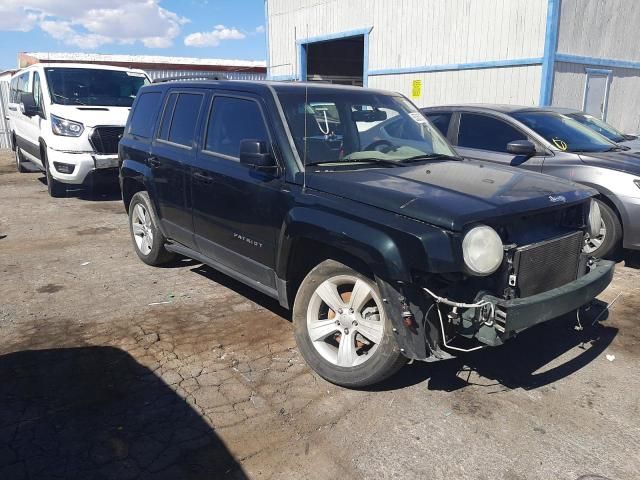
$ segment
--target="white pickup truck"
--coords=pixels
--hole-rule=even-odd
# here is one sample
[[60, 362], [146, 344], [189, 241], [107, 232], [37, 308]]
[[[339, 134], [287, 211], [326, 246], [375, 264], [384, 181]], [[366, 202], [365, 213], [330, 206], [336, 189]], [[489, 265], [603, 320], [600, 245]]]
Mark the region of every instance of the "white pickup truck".
[[99, 178], [117, 176], [118, 158], [118, 145], [133, 101], [140, 87], [151, 82], [145, 72], [139, 70], [102, 65], [59, 63], [33, 65], [19, 71], [12, 77], [8, 113], [16, 164], [18, 171], [26, 171], [25, 163], [30, 162], [46, 173], [48, 190], [52, 197], [66, 196], [68, 185], [90, 185]]

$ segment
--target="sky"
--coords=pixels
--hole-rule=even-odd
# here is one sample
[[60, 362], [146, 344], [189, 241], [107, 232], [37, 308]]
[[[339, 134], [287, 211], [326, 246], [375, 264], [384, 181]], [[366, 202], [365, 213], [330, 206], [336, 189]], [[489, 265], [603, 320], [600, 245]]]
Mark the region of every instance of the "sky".
[[17, 67], [17, 53], [25, 51], [66, 52], [88, 52], [108, 54], [137, 54], [256, 60], [265, 60], [266, 54], [264, 0], [0, 0], [0, 70]]

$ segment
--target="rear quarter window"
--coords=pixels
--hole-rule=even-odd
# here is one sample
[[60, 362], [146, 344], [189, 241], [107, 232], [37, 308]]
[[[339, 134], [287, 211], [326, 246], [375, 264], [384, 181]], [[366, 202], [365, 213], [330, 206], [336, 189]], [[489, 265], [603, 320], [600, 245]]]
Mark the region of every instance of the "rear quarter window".
[[129, 133], [133, 135], [145, 138], [149, 138], [152, 136], [154, 127], [161, 103], [161, 92], [148, 92], [140, 95], [133, 111], [129, 127]]
[[433, 113], [425, 115], [437, 129], [446, 137], [452, 115], [452, 113]]

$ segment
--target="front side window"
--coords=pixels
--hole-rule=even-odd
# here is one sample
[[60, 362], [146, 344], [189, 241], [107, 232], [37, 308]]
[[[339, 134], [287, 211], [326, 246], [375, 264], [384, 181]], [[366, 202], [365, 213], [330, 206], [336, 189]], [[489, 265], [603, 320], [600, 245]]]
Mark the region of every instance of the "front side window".
[[49, 88], [49, 93], [53, 103], [68, 105], [110, 106], [131, 107], [138, 91], [142, 86], [150, 83], [145, 75], [137, 72], [87, 68], [45, 68], [45, 74]]
[[194, 142], [196, 126], [203, 99], [203, 95], [198, 93], [172, 93], [168, 100], [160, 130], [159, 138], [175, 144], [192, 147]]
[[579, 113], [579, 114], [568, 115], [569, 117], [574, 119], [580, 123], [608, 138], [610, 140], [614, 142], [624, 142], [626, 139], [624, 134], [616, 129], [614, 127], [592, 115]]
[[496, 152], [501, 152], [508, 153], [507, 144], [516, 140], [526, 140], [527, 136], [504, 121], [485, 115], [466, 113], [461, 114], [458, 138], [458, 147], [471, 148]]
[[259, 105], [254, 100], [220, 96], [216, 96], [213, 101], [206, 136], [205, 150], [235, 158], [239, 158], [241, 140], [251, 140], [268, 141], [269, 137]]
[[297, 151], [304, 164], [336, 164], [353, 167], [357, 163], [381, 163], [414, 161], [436, 155], [456, 157], [455, 153], [443, 137], [411, 103], [402, 96], [362, 90], [343, 90], [309, 86], [308, 91], [288, 86], [276, 88]]
[[578, 152], [600, 152], [607, 151], [618, 148], [605, 137], [585, 126], [573, 119], [563, 115], [551, 112], [519, 112], [511, 115], [543, 137], [561, 151]]
[[37, 106], [41, 108], [42, 106], [42, 92], [41, 88], [40, 77], [38, 73], [34, 71], [33, 88], [33, 93], [34, 99], [36, 106]]

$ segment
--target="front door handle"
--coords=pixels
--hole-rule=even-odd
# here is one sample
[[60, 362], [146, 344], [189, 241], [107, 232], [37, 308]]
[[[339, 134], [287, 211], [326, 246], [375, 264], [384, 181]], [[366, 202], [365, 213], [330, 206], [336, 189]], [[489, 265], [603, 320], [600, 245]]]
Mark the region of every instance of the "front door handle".
[[147, 159], [147, 161], [148, 165], [155, 168], [155, 167], [159, 167], [161, 164], [160, 160], [157, 157], [153, 156], [152, 156]]
[[195, 172], [192, 174], [193, 178], [194, 178], [203, 183], [205, 183], [209, 184], [213, 182], [213, 178], [208, 174], [199, 172]]

